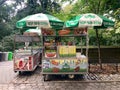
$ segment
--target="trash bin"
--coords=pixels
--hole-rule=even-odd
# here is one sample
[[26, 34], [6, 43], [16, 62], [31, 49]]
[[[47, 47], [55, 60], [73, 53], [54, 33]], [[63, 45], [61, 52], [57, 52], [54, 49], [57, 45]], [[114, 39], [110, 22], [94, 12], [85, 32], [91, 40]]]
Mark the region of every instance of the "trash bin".
[[8, 59], [8, 52], [3, 52], [2, 61], [7, 61]]
[[0, 61], [2, 61], [2, 52], [0, 52]]
[[5, 61], [5, 53], [3, 51], [2, 56], [2, 61]]
[[5, 54], [5, 61], [8, 61], [8, 53], [10, 52], [4, 52]]
[[14, 53], [10, 52], [8, 54], [8, 61], [11, 61], [13, 58], [13, 54]]

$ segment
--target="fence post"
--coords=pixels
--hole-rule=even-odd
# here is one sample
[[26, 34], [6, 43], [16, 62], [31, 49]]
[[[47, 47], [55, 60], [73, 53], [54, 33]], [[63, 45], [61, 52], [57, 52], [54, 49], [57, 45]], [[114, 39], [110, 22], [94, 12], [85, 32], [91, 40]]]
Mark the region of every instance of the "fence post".
[[116, 71], [118, 72], [119, 71], [118, 68], [118, 63], [116, 63], [115, 67], [116, 65]]

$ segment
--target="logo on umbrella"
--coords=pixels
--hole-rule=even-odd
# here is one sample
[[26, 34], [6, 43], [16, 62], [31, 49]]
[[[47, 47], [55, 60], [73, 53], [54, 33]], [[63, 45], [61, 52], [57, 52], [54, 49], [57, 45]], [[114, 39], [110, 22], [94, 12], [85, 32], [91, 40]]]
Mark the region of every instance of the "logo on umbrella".
[[93, 15], [86, 15], [85, 18], [95, 18], [95, 16]]

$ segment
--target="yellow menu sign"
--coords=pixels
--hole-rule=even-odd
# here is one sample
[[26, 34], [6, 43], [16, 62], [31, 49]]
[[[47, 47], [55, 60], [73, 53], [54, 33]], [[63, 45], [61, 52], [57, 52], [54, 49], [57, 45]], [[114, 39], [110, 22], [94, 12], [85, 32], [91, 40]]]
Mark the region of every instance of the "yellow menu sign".
[[68, 46], [69, 48], [69, 56], [75, 56], [76, 54], [76, 46]]
[[76, 56], [76, 46], [59, 46], [59, 56], [62, 57], [75, 56]]

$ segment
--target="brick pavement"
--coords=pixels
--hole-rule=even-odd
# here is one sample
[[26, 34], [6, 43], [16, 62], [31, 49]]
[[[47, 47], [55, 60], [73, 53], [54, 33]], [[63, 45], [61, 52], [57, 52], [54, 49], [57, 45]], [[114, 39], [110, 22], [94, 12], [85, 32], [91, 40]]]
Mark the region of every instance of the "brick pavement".
[[44, 82], [43, 79], [43, 78], [40, 72], [40, 68], [38, 68], [35, 72], [29, 73], [22, 73], [24, 74], [20, 76], [18, 75], [8, 83], [1, 83], [0, 86], [0, 90], [120, 90], [120, 81], [105, 81], [95, 82], [97, 81], [93, 82], [91, 81], [89, 82], [79, 81], [75, 81], [61, 80], [55, 81], [57, 80], [48, 81]]
[[14, 73], [13, 68], [13, 61], [3, 61], [5, 62], [0, 62], [0, 83], [9, 83], [17, 74], [18, 73]]
[[102, 83], [104, 82], [100, 83], [94, 83], [96, 82], [92, 83], [87, 83], [71, 82], [42, 82], [38, 84], [34, 83], [34, 84], [29, 83], [31, 84], [27, 83], [27, 84], [22, 83], [24, 84], [20, 83], [22, 84], [16, 83], [4, 84], [0, 84], [0, 90], [120, 90], [120, 82], [110, 82]]

